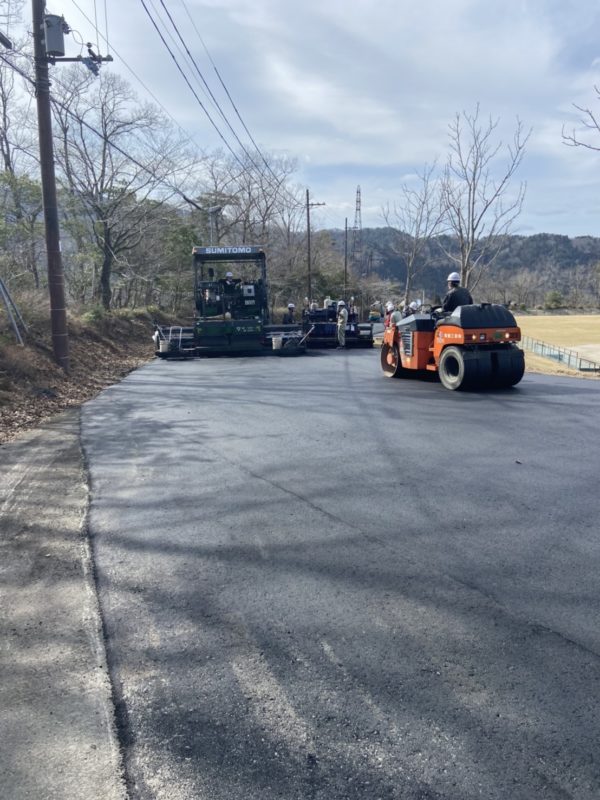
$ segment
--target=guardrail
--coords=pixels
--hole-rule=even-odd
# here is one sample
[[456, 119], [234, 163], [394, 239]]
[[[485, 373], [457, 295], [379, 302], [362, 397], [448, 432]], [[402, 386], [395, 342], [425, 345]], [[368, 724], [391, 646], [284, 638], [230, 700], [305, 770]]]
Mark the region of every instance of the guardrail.
[[600, 364], [589, 359], [582, 357], [575, 351], [555, 346], [539, 340], [524, 336], [521, 340], [521, 344], [522, 348], [540, 356], [557, 361], [571, 368], [584, 372], [600, 372]]

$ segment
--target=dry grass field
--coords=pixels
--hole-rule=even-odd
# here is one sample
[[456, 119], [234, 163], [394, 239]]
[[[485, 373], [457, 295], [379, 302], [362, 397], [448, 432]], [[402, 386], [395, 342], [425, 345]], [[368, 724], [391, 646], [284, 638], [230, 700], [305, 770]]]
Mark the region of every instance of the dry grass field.
[[[581, 356], [600, 363], [600, 315], [541, 315], [537, 316], [517, 315], [516, 318], [523, 336], [528, 336], [544, 342], [575, 351]], [[582, 377], [591, 377], [597, 380], [599, 376], [594, 374], [582, 373], [557, 364], [551, 360], [526, 352], [526, 367], [528, 371], [555, 374], [574, 375]]]
[[543, 315], [537, 316], [517, 315], [516, 318], [523, 334], [546, 342], [578, 351], [583, 347], [590, 347], [600, 352], [600, 314], [598, 315]]

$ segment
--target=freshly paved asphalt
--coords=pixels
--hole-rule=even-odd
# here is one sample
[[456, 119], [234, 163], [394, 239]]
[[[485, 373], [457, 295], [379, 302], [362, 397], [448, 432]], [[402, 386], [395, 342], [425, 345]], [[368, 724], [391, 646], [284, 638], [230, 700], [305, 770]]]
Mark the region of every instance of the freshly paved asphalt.
[[304, 357], [153, 362], [83, 407], [82, 439], [91, 481], [90, 533], [129, 796], [145, 800], [398, 799], [596, 800], [600, 795], [600, 544], [598, 539], [600, 386], [593, 381], [527, 375], [516, 389], [492, 393], [450, 393], [435, 381], [389, 380], [380, 375], [377, 351], [332, 352]]

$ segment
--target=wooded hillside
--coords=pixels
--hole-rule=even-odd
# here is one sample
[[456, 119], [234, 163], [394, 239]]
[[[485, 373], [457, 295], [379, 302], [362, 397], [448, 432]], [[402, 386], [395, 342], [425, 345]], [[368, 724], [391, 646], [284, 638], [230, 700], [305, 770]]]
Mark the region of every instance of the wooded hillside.
[[[555, 307], [600, 308], [600, 239], [591, 236], [571, 238], [562, 235], [541, 233], [529, 236], [512, 235], [506, 236], [496, 262], [472, 290], [478, 299], [504, 303], [511, 302], [524, 308]], [[390, 228], [371, 228], [363, 231], [364, 253], [359, 268], [364, 276], [403, 285], [406, 267], [398, 246], [399, 232]], [[415, 297], [423, 293], [432, 300], [436, 294], [444, 293], [447, 274], [455, 268], [445, 253], [457, 245], [450, 236], [439, 236], [432, 239], [424, 245], [423, 261], [425, 265], [419, 274], [414, 287]], [[343, 249], [343, 232], [333, 230], [332, 235], [338, 249]]]

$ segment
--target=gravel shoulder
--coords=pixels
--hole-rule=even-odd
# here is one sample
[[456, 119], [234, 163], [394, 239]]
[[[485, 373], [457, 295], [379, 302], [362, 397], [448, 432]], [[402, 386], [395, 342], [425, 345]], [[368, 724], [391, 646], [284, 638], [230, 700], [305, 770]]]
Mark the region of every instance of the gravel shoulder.
[[2, 777], [2, 796], [14, 800], [53, 798], [64, 800], [118, 800], [126, 796], [121, 773], [121, 760], [114, 722], [112, 692], [106, 665], [100, 616], [97, 604], [88, 543], [85, 533], [88, 493], [79, 440], [79, 411], [72, 409], [1, 447], [0, 476], [0, 627], [2, 645], [0, 649], [0, 773]]

